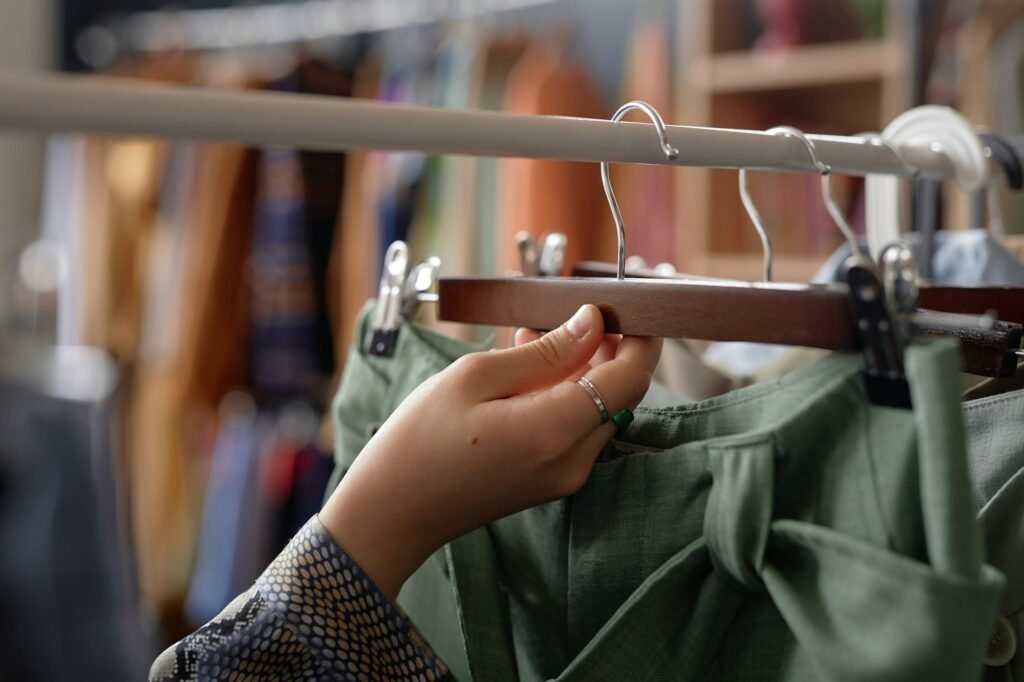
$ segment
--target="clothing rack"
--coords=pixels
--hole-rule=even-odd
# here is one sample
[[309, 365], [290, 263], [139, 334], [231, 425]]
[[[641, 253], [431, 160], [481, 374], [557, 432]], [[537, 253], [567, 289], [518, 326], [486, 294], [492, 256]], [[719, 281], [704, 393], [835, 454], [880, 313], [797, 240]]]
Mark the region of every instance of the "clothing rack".
[[[498, 157], [519, 157], [577, 161], [817, 172], [802, 141], [789, 137], [755, 131], [679, 126], [667, 126], [668, 141], [680, 150], [676, 159], [667, 159], [650, 124], [550, 116], [532, 116], [480, 111], [450, 110], [308, 95], [219, 91], [103, 77], [0, 72], [0, 127], [45, 132], [71, 131], [118, 135], [136, 135], [228, 141], [252, 145], [276, 145], [312, 150], [380, 149]], [[887, 174], [952, 178], [954, 164], [941, 151], [925, 144], [900, 147], [905, 167], [890, 149], [853, 137], [811, 135], [821, 161], [832, 166], [834, 173], [854, 175]]]

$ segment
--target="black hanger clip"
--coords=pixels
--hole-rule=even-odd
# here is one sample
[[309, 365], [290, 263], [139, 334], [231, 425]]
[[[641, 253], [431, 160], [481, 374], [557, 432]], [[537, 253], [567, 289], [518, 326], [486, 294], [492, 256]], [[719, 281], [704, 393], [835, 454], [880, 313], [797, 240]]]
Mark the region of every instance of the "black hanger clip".
[[869, 399], [873, 404], [893, 408], [912, 409], [912, 403], [909, 385], [906, 379], [903, 352], [906, 344], [915, 331], [912, 321], [917, 302], [917, 275], [912, 256], [904, 244], [895, 244], [883, 250], [880, 260], [883, 264], [881, 273], [870, 260], [860, 257], [852, 257], [844, 264], [845, 278], [849, 286], [854, 322], [862, 344], [865, 360], [864, 380]]

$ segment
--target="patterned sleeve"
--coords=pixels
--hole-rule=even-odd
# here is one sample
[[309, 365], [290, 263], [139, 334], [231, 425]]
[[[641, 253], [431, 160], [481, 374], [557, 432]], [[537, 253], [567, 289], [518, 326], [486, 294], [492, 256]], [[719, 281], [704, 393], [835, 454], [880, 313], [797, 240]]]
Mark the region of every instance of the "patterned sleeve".
[[215, 619], [163, 653], [151, 666], [150, 682], [179, 682], [224, 679], [234, 673], [247, 680], [328, 680], [381, 679], [401, 682], [449, 680], [448, 670], [417, 633], [406, 616], [387, 599], [314, 517], [306, 524], [249, 591], [238, 597]]

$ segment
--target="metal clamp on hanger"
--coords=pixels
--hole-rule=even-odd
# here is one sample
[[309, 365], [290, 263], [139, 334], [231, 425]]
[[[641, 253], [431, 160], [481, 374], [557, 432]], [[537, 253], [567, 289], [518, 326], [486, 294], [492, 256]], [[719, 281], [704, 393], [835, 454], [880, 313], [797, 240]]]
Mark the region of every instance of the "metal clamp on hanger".
[[519, 231], [516, 235], [517, 246], [519, 262], [519, 273], [524, 276], [529, 277], [536, 277], [539, 273], [539, 256], [536, 241], [532, 235], [526, 231]]
[[422, 302], [438, 302], [438, 295], [432, 292], [436, 284], [441, 261], [431, 256], [408, 272], [408, 247], [403, 241], [395, 241], [389, 247], [385, 256], [376, 307], [371, 325], [364, 340], [365, 353], [380, 357], [391, 357], [395, 353], [401, 321], [414, 319]]
[[440, 258], [431, 256], [414, 267], [407, 277], [403, 291], [401, 309], [403, 318], [410, 321], [416, 318], [421, 304], [425, 302], [436, 303], [439, 299], [435, 289], [441, 264]]
[[538, 275], [542, 277], [557, 277], [562, 275], [565, 267], [566, 254], [568, 239], [564, 233], [552, 232], [545, 235], [538, 263]]
[[542, 246], [538, 247], [536, 240], [529, 232], [521, 231], [516, 234], [520, 265], [520, 273], [527, 277], [554, 277], [562, 275], [565, 264], [565, 257], [568, 241], [567, 236], [559, 232], [546, 233], [542, 238]]
[[408, 248], [404, 242], [396, 241], [391, 244], [386, 252], [376, 307], [371, 327], [364, 340], [364, 349], [369, 355], [391, 357], [394, 353], [401, 321], [401, 311], [402, 297], [408, 264]]
[[912, 319], [917, 307], [917, 274], [912, 255], [904, 244], [896, 243], [885, 248], [880, 256], [882, 267], [881, 278], [873, 262], [863, 256], [851, 256], [844, 265], [844, 276], [848, 284], [854, 322], [862, 343], [865, 360], [864, 380], [868, 397], [873, 404], [896, 408], [911, 409], [912, 405], [909, 385], [906, 381], [903, 354], [905, 346], [915, 331]]

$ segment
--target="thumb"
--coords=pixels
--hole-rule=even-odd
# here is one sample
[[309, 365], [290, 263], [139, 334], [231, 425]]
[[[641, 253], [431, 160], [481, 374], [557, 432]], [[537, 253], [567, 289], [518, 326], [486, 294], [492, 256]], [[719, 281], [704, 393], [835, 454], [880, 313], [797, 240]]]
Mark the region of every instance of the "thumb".
[[604, 336], [603, 318], [597, 307], [589, 304], [580, 308], [568, 322], [532, 342], [504, 350], [483, 354], [479, 360], [481, 398], [488, 400], [497, 399], [539, 390], [556, 384], [575, 374], [591, 359], [599, 347]]

